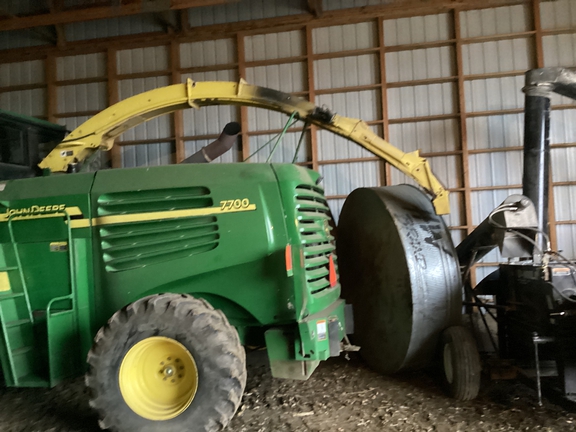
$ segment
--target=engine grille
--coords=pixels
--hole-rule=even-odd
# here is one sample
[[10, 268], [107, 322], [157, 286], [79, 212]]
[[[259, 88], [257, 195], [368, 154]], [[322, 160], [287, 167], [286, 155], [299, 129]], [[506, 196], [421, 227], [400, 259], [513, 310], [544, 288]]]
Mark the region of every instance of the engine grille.
[[299, 234], [303, 248], [307, 284], [311, 294], [317, 294], [330, 288], [329, 271], [330, 256], [333, 255], [334, 265], [336, 266], [334, 239], [331, 233], [330, 220], [330, 211], [321, 188], [310, 185], [298, 185], [295, 191], [296, 210]]
[[[107, 271], [115, 272], [138, 268], [167, 261], [199, 254], [215, 249], [220, 241], [216, 216], [196, 216], [173, 219], [165, 219], [137, 222], [128, 222], [102, 226], [99, 230], [103, 258]], [[212, 207], [213, 201], [207, 188], [198, 187], [181, 189], [163, 189], [125, 192], [105, 194], [98, 198], [98, 216], [126, 215]]]

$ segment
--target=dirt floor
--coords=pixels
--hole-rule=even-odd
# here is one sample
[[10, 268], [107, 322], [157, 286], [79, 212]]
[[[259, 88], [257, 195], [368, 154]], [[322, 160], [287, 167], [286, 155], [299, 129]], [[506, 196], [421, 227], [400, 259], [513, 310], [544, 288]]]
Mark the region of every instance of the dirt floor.
[[[330, 431], [439, 431], [443, 432], [516, 431], [542, 431], [559, 432], [576, 430], [576, 414], [545, 401], [543, 408], [538, 405], [535, 391], [517, 382], [487, 382], [477, 400], [470, 402], [459, 402], [446, 397], [434, 377], [423, 372], [393, 377], [381, 376], [369, 370], [359, 357], [353, 356], [349, 362], [342, 357], [322, 363], [309, 381], [301, 382], [271, 379], [262, 351], [249, 354], [249, 376], [243, 403], [228, 429], [235, 432]], [[50, 390], [0, 388], [0, 432], [95, 432], [99, 430], [96, 417], [90, 410], [82, 379], [76, 379]]]

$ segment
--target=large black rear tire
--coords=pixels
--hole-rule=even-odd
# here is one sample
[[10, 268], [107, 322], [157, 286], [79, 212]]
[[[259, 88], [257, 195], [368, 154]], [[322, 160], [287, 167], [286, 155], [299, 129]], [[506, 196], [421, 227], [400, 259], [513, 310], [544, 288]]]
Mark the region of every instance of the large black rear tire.
[[[204, 300], [178, 294], [162, 294], [143, 298], [115, 313], [106, 326], [99, 331], [88, 357], [90, 369], [86, 377], [86, 383], [91, 393], [90, 405], [99, 412], [101, 428], [122, 432], [180, 432], [190, 430], [205, 432], [219, 431], [225, 428], [239, 406], [246, 382], [245, 353], [235, 329], [221, 311], [216, 310]], [[178, 369], [183, 369], [181, 376]]]
[[446, 329], [442, 334], [442, 339], [441, 359], [443, 372], [442, 376], [444, 386], [451, 397], [460, 400], [472, 400], [478, 395], [481, 382], [481, 365], [478, 351], [475, 340], [469, 331], [465, 327], [459, 326], [454, 326]]

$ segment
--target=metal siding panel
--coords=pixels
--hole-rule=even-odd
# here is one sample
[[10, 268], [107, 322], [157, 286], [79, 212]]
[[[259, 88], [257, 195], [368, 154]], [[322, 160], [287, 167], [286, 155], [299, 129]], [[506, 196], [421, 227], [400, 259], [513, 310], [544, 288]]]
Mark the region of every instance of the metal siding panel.
[[452, 151], [459, 149], [459, 127], [456, 119], [447, 119], [445, 120], [440, 120], [420, 122], [413, 122], [398, 124], [391, 124], [389, 127], [389, 136], [388, 140], [395, 146], [401, 149], [405, 152], [420, 150], [425, 153]]
[[[250, 158], [250, 162], [261, 163], [265, 163], [275, 146], [279, 134], [264, 135], [252, 136], [249, 138], [250, 142], [250, 152], [254, 155]], [[287, 133], [277, 145], [270, 162], [275, 163], [292, 163], [301, 135], [300, 131], [296, 133]], [[309, 148], [309, 134], [305, 134], [303, 142], [298, 152], [298, 156], [296, 162], [304, 162], [310, 159], [307, 149]], [[255, 154], [258, 149], [262, 149]]]
[[541, 2], [540, 7], [542, 29], [557, 29], [576, 28], [576, 3], [572, 0], [557, 0], [555, 1]]
[[0, 87], [16, 86], [21, 85], [44, 83], [45, 79], [45, 66], [43, 60], [34, 60], [22, 62], [0, 64]]
[[182, 68], [205, 66], [210, 66], [235, 63], [236, 59], [236, 45], [233, 39], [216, 39], [218, 40], [184, 43], [180, 44], [180, 60]]
[[571, 147], [567, 148], [551, 148], [551, 170], [554, 182], [566, 182], [575, 180], [574, 177], [574, 167], [576, 167], [576, 147]]
[[[457, 192], [450, 192], [449, 198], [450, 208], [450, 213], [447, 215], [443, 215], [443, 219], [447, 226], [461, 226], [465, 224], [464, 219], [465, 221], [464, 198], [463, 193]], [[462, 235], [459, 235], [460, 240], [461, 242]]]
[[152, 166], [166, 165], [171, 164], [171, 156], [173, 152], [173, 143], [159, 143], [157, 144], [145, 144], [121, 146], [121, 157], [122, 167], [126, 168], [129, 167]]
[[506, 115], [498, 115], [475, 117], [467, 118], [467, 142], [469, 149], [503, 148], [508, 147], [523, 146], [524, 118], [524, 114], [510, 114]]
[[523, 32], [530, 30], [530, 9], [525, 5], [516, 5], [514, 6], [509, 6], [466, 11], [460, 12], [462, 38], [466, 38]]
[[469, 155], [469, 174], [471, 187], [487, 187], [498, 186], [517, 185], [522, 183], [523, 154], [522, 151], [506, 151], [508, 152], [485, 153]]
[[576, 109], [567, 109], [565, 110], [555, 110], [551, 111], [550, 126], [550, 142], [553, 144], [557, 144], [576, 143]]
[[106, 57], [105, 53], [93, 53], [93, 54], [59, 57], [57, 59], [57, 81], [76, 79], [80, 79], [102, 77], [106, 77], [107, 73], [106, 66]]
[[[171, 137], [170, 115], [164, 115], [150, 120], [126, 132], [122, 136], [122, 140], [136, 140], [159, 139]], [[156, 88], [169, 85], [169, 77], [151, 77], [128, 80], [121, 80], [118, 83], [119, 97], [122, 100], [134, 95]]]
[[[227, 152], [213, 160], [213, 161], [209, 163], [233, 163], [240, 162], [240, 155], [241, 157], [239, 138], [233, 145], [231, 149]], [[207, 145], [214, 141], [212, 140], [194, 140], [190, 141], [184, 141], [185, 149], [185, 159], [200, 150]]]
[[12, 111], [19, 114], [37, 117], [46, 117], [46, 89], [32, 89], [30, 90], [26, 90], [0, 93], [0, 108], [6, 110]]
[[262, 35], [246, 36], [244, 40], [245, 46], [245, 57], [247, 62], [271, 59], [277, 59], [289, 57], [300, 56], [305, 54], [305, 45], [303, 32], [299, 30], [277, 33], [271, 33]]
[[379, 73], [378, 56], [371, 54], [366, 55], [320, 60], [314, 61], [314, 70], [316, 89], [322, 89], [350, 87], [375, 84], [379, 82]]
[[317, 96], [316, 101], [316, 105], [321, 106], [326, 105], [332, 112], [336, 112], [343, 116], [361, 119], [365, 121], [377, 120], [381, 119], [381, 92], [378, 90], [364, 90], [364, 91], [341, 93], [322, 95]]
[[286, 114], [269, 110], [268, 109], [248, 107], [247, 109], [248, 113], [248, 131], [262, 131], [283, 129], [289, 118]]
[[136, 34], [154, 32], [164, 32], [164, 27], [155, 18], [153, 14], [141, 14], [137, 15], [80, 22], [65, 25], [66, 41], [76, 41]]
[[92, 117], [90, 116], [79, 116], [77, 117], [70, 117], [58, 118], [57, 121], [58, 124], [65, 126], [68, 131], [72, 131], [86, 121]]
[[464, 82], [466, 107], [466, 112], [472, 112], [524, 108], [524, 95], [521, 90], [524, 84], [524, 76], [520, 75], [512, 77], [480, 79]]
[[102, 81], [97, 83], [91, 83], [67, 86], [61, 86], [57, 88], [57, 100], [58, 104], [57, 109], [59, 113], [67, 113], [87, 111], [100, 111], [104, 109], [108, 106], [107, 101], [107, 84]]
[[559, 34], [561, 35], [543, 36], [544, 65], [547, 67], [576, 67], [576, 34]]
[[555, 217], [557, 221], [571, 221], [576, 220], [576, 185], [564, 185], [560, 186], [554, 186], [554, 201]]
[[362, 23], [316, 28], [312, 30], [313, 53], [317, 54], [371, 48], [377, 46], [377, 34], [374, 22], [364, 22]]
[[238, 73], [236, 69], [232, 70], [209, 71], [205, 72], [198, 72], [187, 74], [182, 74], [182, 79], [184, 82], [188, 78], [192, 79], [199, 82], [204, 81], [238, 81]]
[[392, 19], [384, 21], [384, 34], [385, 44], [388, 46], [419, 43], [437, 41], [450, 39], [453, 33], [450, 16], [446, 13], [438, 14], [407, 18]]
[[373, 187], [379, 185], [379, 162], [375, 161], [371, 162], [356, 162], [336, 164], [321, 165], [318, 170], [323, 177], [326, 195], [330, 196], [339, 195], [347, 195], [356, 188], [363, 187]]
[[387, 82], [394, 82], [449, 77], [454, 75], [453, 65], [455, 65], [454, 48], [450, 46], [440, 47], [386, 53], [386, 74]]
[[527, 38], [494, 41], [463, 45], [462, 49], [463, 59], [463, 70], [465, 75], [474, 74], [482, 74], [531, 69], [535, 64], [535, 60], [531, 40]]
[[40, 13], [45, 13], [50, 12], [46, 1], [30, 0], [3, 0], [2, 10], [7, 12], [12, 15], [28, 15]]
[[202, 7], [189, 9], [189, 22], [192, 27], [196, 27], [216, 24], [220, 24], [259, 19], [278, 17], [304, 13], [308, 13], [303, 2], [287, 2], [283, 0], [243, 0], [241, 1], [228, 3], [220, 5]]
[[437, 84], [392, 88], [388, 89], [388, 100], [389, 118], [392, 119], [449, 114], [455, 113], [457, 105], [456, 100], [456, 88], [454, 83], [442, 83]]
[[576, 256], [576, 246], [573, 240], [576, 236], [576, 225], [570, 224], [562, 225], [557, 225], [556, 228], [557, 235], [558, 249], [561, 250], [563, 255], [569, 259], [574, 259]]
[[[26, 30], [16, 30], [12, 31], [0, 31], [0, 50], [23, 48], [46, 45], [47, 46], [51, 46], [52, 44], [37, 34]], [[39, 30], [48, 32], [53, 31], [48, 27], [40, 27]]]
[[462, 230], [461, 230], [454, 229], [450, 230], [452, 241], [454, 245], [458, 245], [466, 236], [466, 232]]
[[336, 224], [338, 224], [339, 216], [340, 214], [345, 201], [345, 199], [329, 199], [328, 202], [333, 219]]
[[357, 144], [352, 142], [345, 138], [328, 131], [323, 130], [319, 130], [317, 135], [318, 161], [346, 159], [373, 157], [374, 155], [370, 152]]
[[118, 73], [123, 74], [138, 73], [162, 70], [165, 70], [169, 67], [168, 62], [168, 47], [164, 46], [153, 47], [139, 48], [127, 50], [121, 50], [117, 52]]
[[262, 66], [246, 69], [246, 78], [248, 82], [288, 93], [307, 91], [307, 71], [305, 63], [290, 63], [288, 64]]

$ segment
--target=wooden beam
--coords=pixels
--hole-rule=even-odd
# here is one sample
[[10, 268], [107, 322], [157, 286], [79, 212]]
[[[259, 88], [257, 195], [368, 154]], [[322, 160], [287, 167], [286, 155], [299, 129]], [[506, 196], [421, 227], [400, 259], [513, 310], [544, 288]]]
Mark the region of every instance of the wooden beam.
[[[107, 52], [107, 72], [108, 84], [107, 88], [108, 102], [108, 106], [111, 106], [119, 101], [118, 83], [117, 74], [117, 54], [116, 49], [110, 48]], [[122, 165], [122, 151], [119, 145], [114, 145], [110, 152], [111, 168], [120, 168]]]
[[[473, 229], [472, 224], [473, 219], [472, 210], [471, 184], [469, 162], [469, 153], [467, 135], [467, 119], [465, 98], [463, 56], [461, 29], [460, 9], [456, 8], [452, 11], [452, 18], [455, 40], [456, 68], [458, 79], [457, 84], [458, 106], [461, 152], [462, 150], [461, 169], [461, 184], [464, 190], [464, 204], [463, 225], [467, 227], [467, 234], [471, 233]], [[471, 281], [473, 285], [476, 283], [474, 272], [471, 277]]]
[[[379, 57], [380, 80], [381, 86], [381, 103], [383, 126], [383, 138], [390, 142], [389, 129], [388, 102], [388, 87], [386, 71], [386, 57], [384, 31], [384, 21], [383, 17], [379, 17], [376, 22], [378, 27], [377, 30], [378, 39]], [[392, 176], [390, 164], [386, 163], [382, 158], [379, 162], [380, 170], [380, 185], [391, 185], [392, 181]]]
[[110, 18], [122, 16], [127, 16], [151, 12], [159, 12], [167, 10], [176, 10], [197, 7], [217, 5], [230, 2], [227, 0], [172, 0], [160, 1], [136, 0], [130, 3], [121, 3], [115, 6], [105, 6], [87, 7], [70, 9], [26, 16], [9, 16], [8, 18], [0, 19], [0, 29], [5, 30], [17, 30], [31, 28], [39, 26], [44, 26], [64, 24]]
[[[172, 121], [173, 131], [175, 138], [175, 146], [174, 163], [179, 163], [186, 157], [185, 152], [185, 144], [183, 139], [184, 133], [184, 122], [182, 109], [172, 113]], [[180, 44], [175, 41], [173, 41], [170, 46], [170, 60], [171, 78], [172, 84], [179, 84], [182, 80], [180, 70]]]

